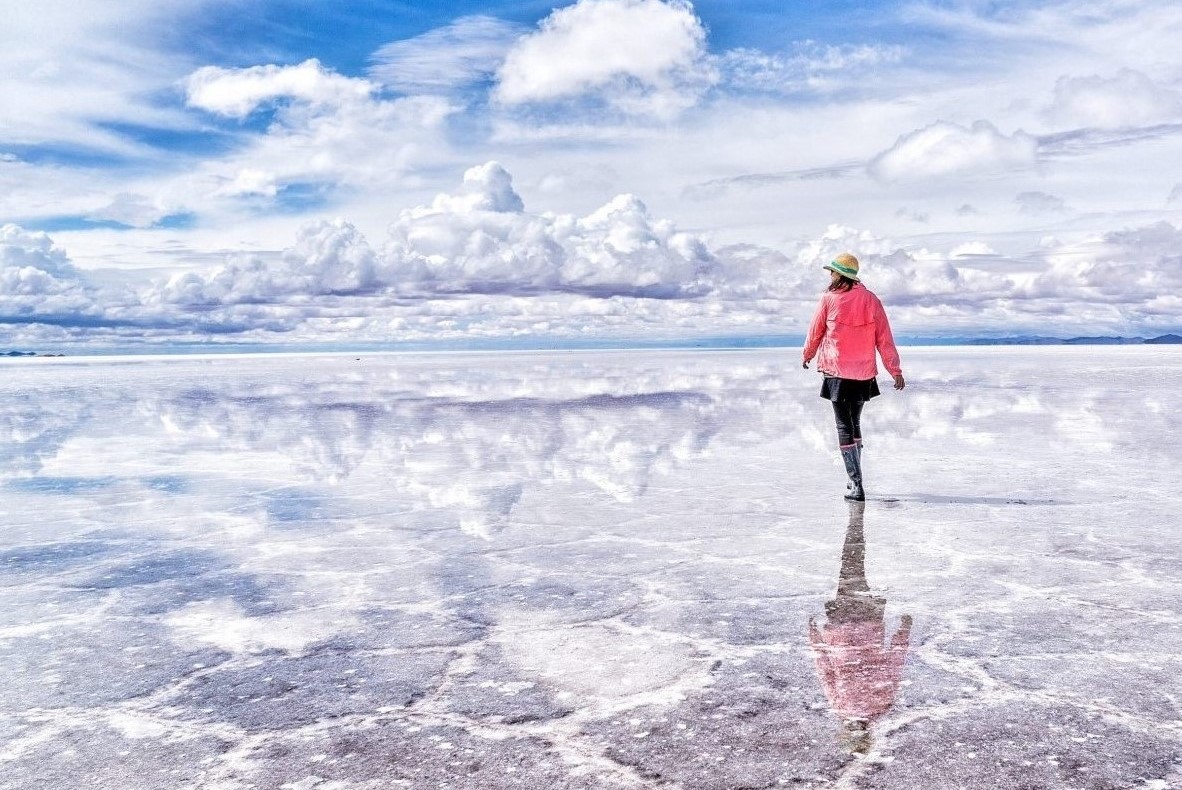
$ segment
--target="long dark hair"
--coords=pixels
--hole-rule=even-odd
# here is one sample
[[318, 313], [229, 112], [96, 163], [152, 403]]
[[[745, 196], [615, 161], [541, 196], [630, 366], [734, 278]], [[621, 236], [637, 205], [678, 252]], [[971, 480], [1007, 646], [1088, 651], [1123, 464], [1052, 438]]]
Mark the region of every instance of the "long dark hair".
[[854, 287], [859, 282], [843, 275], [839, 275], [838, 279], [835, 280], [828, 286], [827, 290], [831, 292], [842, 292], [847, 291]]

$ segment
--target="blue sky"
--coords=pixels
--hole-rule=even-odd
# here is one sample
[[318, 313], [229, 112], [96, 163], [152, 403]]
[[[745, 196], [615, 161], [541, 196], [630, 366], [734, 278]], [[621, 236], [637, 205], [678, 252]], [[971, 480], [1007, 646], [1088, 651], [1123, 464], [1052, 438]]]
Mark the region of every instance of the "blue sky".
[[[464, 16], [485, 15], [530, 28], [563, 4], [548, 0], [540, 2], [476, 2], [471, 0], [445, 3], [403, 2], [359, 2], [329, 3], [311, 1], [226, 3], [206, 13], [192, 13], [183, 32], [178, 31], [174, 46], [215, 65], [249, 66], [264, 60], [298, 62], [313, 56], [342, 73], [358, 73], [366, 67], [370, 54], [385, 43], [419, 36]], [[773, 52], [798, 39], [827, 39], [842, 31], [846, 40], [852, 24], [858, 26], [867, 40], [879, 40], [886, 30], [904, 38], [915, 38], [919, 32], [907, 34], [894, 17], [900, 4], [839, 1], [826, 3], [822, 14], [813, 4], [762, 1], [709, 0], [692, 4], [695, 12], [710, 32], [711, 48], [755, 47]]]
[[1162, 163], [1182, 161], [1182, 13], [1172, 4], [1139, 0], [1024, 2], [787, 3], [666, 0], [581, 0], [565, 3], [278, 2], [51, 0], [11, 11], [0, 75], [0, 331], [8, 345], [192, 342], [212, 335], [237, 342], [481, 342], [800, 334], [821, 285], [818, 263], [847, 247], [863, 258], [867, 283], [884, 297], [904, 335], [1157, 334], [1180, 329], [1182, 174]]

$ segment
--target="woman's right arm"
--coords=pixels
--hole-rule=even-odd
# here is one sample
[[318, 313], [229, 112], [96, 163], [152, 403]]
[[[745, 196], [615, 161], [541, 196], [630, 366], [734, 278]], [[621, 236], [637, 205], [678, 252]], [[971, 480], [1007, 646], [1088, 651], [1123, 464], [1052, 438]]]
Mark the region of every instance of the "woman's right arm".
[[816, 354], [827, 328], [827, 309], [826, 300], [823, 295], [818, 305], [807, 334], [803, 351], [803, 367], [807, 368], [809, 363]]

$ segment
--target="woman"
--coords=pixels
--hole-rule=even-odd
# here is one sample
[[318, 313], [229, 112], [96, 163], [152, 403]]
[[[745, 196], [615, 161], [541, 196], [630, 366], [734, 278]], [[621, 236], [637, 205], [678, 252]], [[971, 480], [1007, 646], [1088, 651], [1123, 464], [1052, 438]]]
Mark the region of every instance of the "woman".
[[839, 447], [850, 482], [846, 500], [865, 501], [862, 477], [860, 417], [864, 403], [880, 394], [877, 382], [876, 349], [894, 380], [894, 388], [901, 391], [906, 385], [885, 311], [879, 299], [859, 281], [859, 261], [851, 253], [842, 253], [824, 267], [830, 271], [831, 283], [821, 299], [810, 327], [803, 351], [803, 368], [816, 356], [818, 369], [825, 377], [819, 395], [831, 401], [836, 419]]

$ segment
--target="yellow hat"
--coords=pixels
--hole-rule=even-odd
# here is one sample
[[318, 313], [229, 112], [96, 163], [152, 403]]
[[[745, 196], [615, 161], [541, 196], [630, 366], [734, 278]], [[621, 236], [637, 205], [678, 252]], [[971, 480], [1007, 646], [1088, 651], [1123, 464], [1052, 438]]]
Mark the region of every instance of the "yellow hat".
[[822, 267], [842, 275], [854, 281], [858, 281], [859, 261], [852, 253], [845, 252], [838, 255], [828, 264]]

